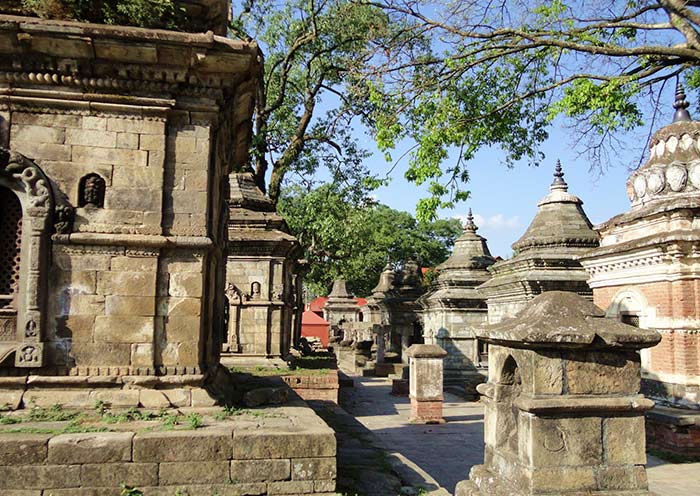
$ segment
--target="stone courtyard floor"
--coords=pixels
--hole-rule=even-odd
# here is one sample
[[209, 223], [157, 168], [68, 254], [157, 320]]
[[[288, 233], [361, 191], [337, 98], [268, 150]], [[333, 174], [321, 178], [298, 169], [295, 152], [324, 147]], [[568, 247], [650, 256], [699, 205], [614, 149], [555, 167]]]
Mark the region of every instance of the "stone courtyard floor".
[[[403, 486], [424, 487], [430, 495], [448, 496], [452, 494], [458, 481], [468, 478], [470, 467], [483, 461], [483, 408], [479, 403], [467, 402], [451, 394], [445, 393], [444, 416], [448, 423], [441, 425], [414, 425], [408, 423], [410, 408], [409, 398], [390, 396], [391, 382], [382, 378], [354, 377], [354, 387], [341, 389], [341, 405], [351, 415], [339, 415], [334, 417], [348, 427], [353, 443], [343, 442], [339, 433], [339, 487], [343, 473], [344, 454], [355, 452], [370, 465], [389, 464], [399, 476]], [[649, 455], [648, 460], [648, 476], [651, 490], [660, 496], [700, 496], [700, 463], [671, 464]], [[357, 493], [390, 495], [388, 487], [377, 487], [376, 490], [361, 488]], [[375, 452], [371, 457], [366, 455], [372, 451], [366, 451], [370, 445], [383, 448], [385, 452], [384, 456]], [[337, 412], [345, 413], [341, 408]]]

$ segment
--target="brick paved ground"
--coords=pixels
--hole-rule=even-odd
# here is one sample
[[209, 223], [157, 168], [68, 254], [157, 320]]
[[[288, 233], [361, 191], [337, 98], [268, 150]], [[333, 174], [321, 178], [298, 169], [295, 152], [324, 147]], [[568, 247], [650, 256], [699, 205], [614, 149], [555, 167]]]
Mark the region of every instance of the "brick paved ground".
[[[342, 389], [342, 406], [370, 431], [375, 434], [384, 448], [402, 462], [394, 467], [407, 485], [424, 487], [436, 495], [452, 494], [457, 482], [468, 477], [469, 470], [472, 465], [481, 463], [483, 458], [483, 409], [479, 403], [468, 402], [449, 394], [445, 395], [444, 414], [447, 424], [426, 426], [409, 424], [410, 405], [408, 398], [398, 398], [390, 395], [391, 384], [387, 379], [354, 377], [355, 387]], [[648, 470], [650, 489], [660, 496], [700, 496], [700, 463], [684, 464], [671, 464], [650, 456]]]

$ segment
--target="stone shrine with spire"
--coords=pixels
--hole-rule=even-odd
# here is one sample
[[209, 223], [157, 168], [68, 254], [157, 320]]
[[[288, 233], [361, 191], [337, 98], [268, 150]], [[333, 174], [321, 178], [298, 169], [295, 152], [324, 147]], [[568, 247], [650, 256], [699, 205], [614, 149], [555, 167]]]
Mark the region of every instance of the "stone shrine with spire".
[[632, 206], [629, 210], [596, 227], [601, 234], [601, 246], [580, 259], [589, 275], [595, 303], [608, 311], [607, 315], [643, 329], [656, 329], [662, 336], [660, 344], [642, 353], [642, 391], [657, 402], [657, 407], [647, 414], [647, 436], [649, 444], [656, 449], [675, 452], [684, 456], [700, 455], [700, 266], [698, 255], [700, 247], [700, 123], [691, 119], [682, 86], [677, 85], [672, 123], [658, 130], [650, 139], [648, 161], [629, 176], [627, 190]]
[[423, 308], [424, 333], [426, 344], [437, 344], [448, 352], [444, 362], [444, 383], [446, 387], [454, 386], [465, 389], [467, 393], [475, 394], [475, 386], [485, 380], [485, 371], [481, 364], [479, 344], [476, 338], [475, 329], [487, 322], [487, 313], [486, 300], [477, 287], [490, 278], [488, 270], [496, 261], [490, 252], [485, 238], [477, 234], [477, 229], [470, 209], [463, 233], [456, 241], [452, 255], [443, 263], [437, 267], [439, 275], [431, 291], [418, 300]]
[[299, 280], [297, 274], [301, 269], [298, 263], [300, 248], [296, 239], [291, 235], [283, 218], [276, 212], [273, 202], [264, 195], [256, 185], [252, 173], [242, 172], [229, 175], [230, 194], [228, 203], [229, 209], [227, 258], [226, 269], [226, 295], [229, 309], [228, 316], [227, 335], [223, 342], [222, 363], [239, 366], [266, 366], [272, 364], [283, 365], [290, 349], [295, 321], [301, 318], [302, 307], [297, 296]]
[[592, 292], [586, 281], [588, 277], [577, 258], [599, 245], [599, 239], [583, 209], [581, 200], [568, 192], [568, 185], [564, 180], [561, 165], [558, 160], [549, 193], [538, 204], [538, 210], [533, 220], [521, 238], [512, 245], [514, 256], [510, 259], [496, 263], [489, 268], [492, 278], [477, 288], [487, 300], [489, 323], [493, 324], [513, 316], [525, 307], [528, 301], [546, 291], [571, 291], [588, 298], [592, 298]]

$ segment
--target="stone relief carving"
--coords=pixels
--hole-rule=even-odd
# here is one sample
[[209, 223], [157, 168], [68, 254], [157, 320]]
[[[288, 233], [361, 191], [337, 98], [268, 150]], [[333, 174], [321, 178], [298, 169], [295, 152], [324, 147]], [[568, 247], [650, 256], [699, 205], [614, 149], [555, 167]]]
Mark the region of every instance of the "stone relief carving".
[[251, 284], [251, 289], [250, 294], [248, 299], [254, 300], [258, 300], [262, 298], [261, 291], [261, 284], [256, 281]]
[[106, 186], [105, 180], [96, 173], [92, 173], [85, 176], [80, 180], [79, 191], [79, 198], [78, 205], [81, 207], [88, 207], [103, 208]]
[[42, 207], [49, 208], [51, 193], [50, 195], [49, 183], [45, 176], [38, 166], [22, 155], [0, 147], [0, 177], [4, 177], [10, 181], [21, 182], [29, 198], [30, 205], [34, 207]]
[[43, 365], [42, 344], [47, 286], [49, 247], [52, 222], [54, 215], [54, 202], [49, 180], [38, 165], [22, 155], [4, 148], [0, 148], [0, 184], [9, 188], [19, 197], [22, 208], [22, 239], [20, 255], [21, 264], [19, 286], [17, 298], [16, 334], [17, 348], [14, 365], [18, 367], [39, 367]]
[[240, 289], [236, 287], [233, 283], [227, 283], [225, 290], [225, 294], [229, 301], [230, 305], [238, 305], [242, 303], [244, 295]]
[[75, 210], [72, 206], [64, 204], [65, 205], [57, 205], [54, 214], [54, 227], [57, 234], [70, 234], [73, 230], [73, 226], [75, 218]]

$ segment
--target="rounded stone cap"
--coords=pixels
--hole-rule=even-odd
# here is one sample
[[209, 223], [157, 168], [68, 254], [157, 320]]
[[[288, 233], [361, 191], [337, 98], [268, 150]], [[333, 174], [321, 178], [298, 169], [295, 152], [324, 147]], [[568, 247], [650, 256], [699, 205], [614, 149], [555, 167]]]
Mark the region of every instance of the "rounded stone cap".
[[543, 293], [532, 300], [525, 309], [512, 318], [490, 326], [486, 326], [476, 331], [478, 337], [488, 342], [516, 348], [582, 348], [593, 349], [616, 348], [639, 349], [653, 346], [660, 341], [661, 337], [655, 330], [642, 329], [622, 323], [616, 319], [605, 317], [605, 312], [591, 302], [573, 292], [551, 291]]
[[406, 352], [407, 356], [413, 358], [442, 358], [447, 356], [447, 352], [439, 346], [434, 344], [413, 344]]

